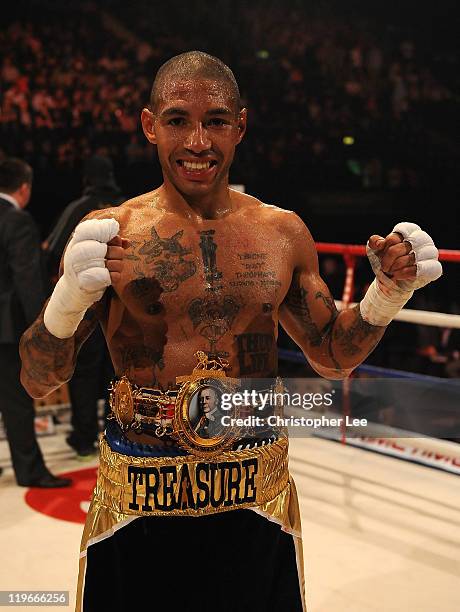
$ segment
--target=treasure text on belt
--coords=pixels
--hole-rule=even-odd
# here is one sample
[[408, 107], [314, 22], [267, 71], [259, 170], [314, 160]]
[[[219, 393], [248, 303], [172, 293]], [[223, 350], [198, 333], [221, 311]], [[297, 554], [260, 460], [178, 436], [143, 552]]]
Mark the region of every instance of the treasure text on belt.
[[97, 482], [92, 503], [94, 508], [102, 507], [119, 515], [203, 515], [258, 506], [273, 500], [278, 496], [288, 495], [290, 486], [288, 468], [288, 439], [282, 438], [268, 445], [246, 450], [220, 452], [218, 457], [208, 460], [191, 455], [172, 457], [132, 457], [113, 451], [105, 440], [101, 440], [100, 464]]

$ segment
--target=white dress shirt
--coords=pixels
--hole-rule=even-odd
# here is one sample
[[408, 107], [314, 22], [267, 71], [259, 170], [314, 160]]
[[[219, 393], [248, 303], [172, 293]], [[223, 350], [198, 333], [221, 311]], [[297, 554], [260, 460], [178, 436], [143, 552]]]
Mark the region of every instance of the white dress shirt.
[[15, 206], [16, 209], [20, 210], [20, 207], [17, 201], [14, 197], [9, 194], [8, 194], [1, 192], [0, 193], [0, 198], [1, 198], [8, 201]]

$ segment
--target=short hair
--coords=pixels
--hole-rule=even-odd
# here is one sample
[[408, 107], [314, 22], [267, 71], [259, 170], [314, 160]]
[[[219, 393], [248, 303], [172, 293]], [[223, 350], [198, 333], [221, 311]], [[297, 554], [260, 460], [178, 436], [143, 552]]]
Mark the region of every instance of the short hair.
[[228, 87], [230, 95], [236, 109], [237, 113], [241, 110], [241, 102], [239, 88], [232, 70], [223, 62], [219, 59], [206, 53], [199, 51], [189, 51], [173, 57], [163, 64], [159, 69], [153, 83], [150, 96], [150, 106], [152, 111], [154, 111], [158, 103], [161, 91], [166, 81], [174, 76], [181, 78], [199, 78], [222, 82]]
[[0, 161], [0, 191], [10, 194], [16, 191], [25, 183], [32, 184], [33, 174], [33, 170], [27, 163], [22, 160], [15, 158], [6, 158]]

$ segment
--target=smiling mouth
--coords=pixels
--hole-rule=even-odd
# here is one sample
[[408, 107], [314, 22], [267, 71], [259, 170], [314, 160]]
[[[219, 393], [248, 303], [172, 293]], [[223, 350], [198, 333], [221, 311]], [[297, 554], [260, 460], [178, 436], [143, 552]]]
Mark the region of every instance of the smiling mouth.
[[203, 162], [182, 160], [177, 160], [177, 164], [181, 167], [188, 172], [203, 172], [208, 170], [217, 164], [217, 161], [211, 160]]

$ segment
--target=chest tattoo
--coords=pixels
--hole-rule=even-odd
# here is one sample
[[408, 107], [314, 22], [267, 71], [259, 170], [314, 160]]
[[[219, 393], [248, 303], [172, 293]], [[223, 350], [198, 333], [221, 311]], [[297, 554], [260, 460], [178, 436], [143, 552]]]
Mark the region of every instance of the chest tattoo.
[[222, 272], [217, 269], [216, 254], [218, 246], [214, 241], [215, 230], [199, 231], [200, 238], [200, 242], [199, 244], [201, 252], [206, 282], [206, 291], [217, 291], [223, 288], [219, 282], [222, 277]]
[[205, 338], [209, 343], [209, 350], [207, 354], [210, 359], [225, 358], [229, 356], [228, 352], [219, 352], [217, 349], [217, 343], [230, 329], [242, 305], [234, 296], [226, 295], [222, 297], [196, 298], [189, 304], [188, 311], [189, 316], [193, 324], [193, 328], [198, 330], [199, 334]]
[[139, 263], [134, 264], [134, 270], [139, 279], [153, 274], [160, 284], [164, 292], [172, 292], [177, 290], [182, 283], [196, 273], [196, 264], [192, 259], [186, 257], [192, 254], [192, 249], [184, 246], [180, 242], [185, 230], [180, 230], [168, 238], [161, 238], [153, 226], [150, 239], [133, 243], [133, 253], [126, 258]]

